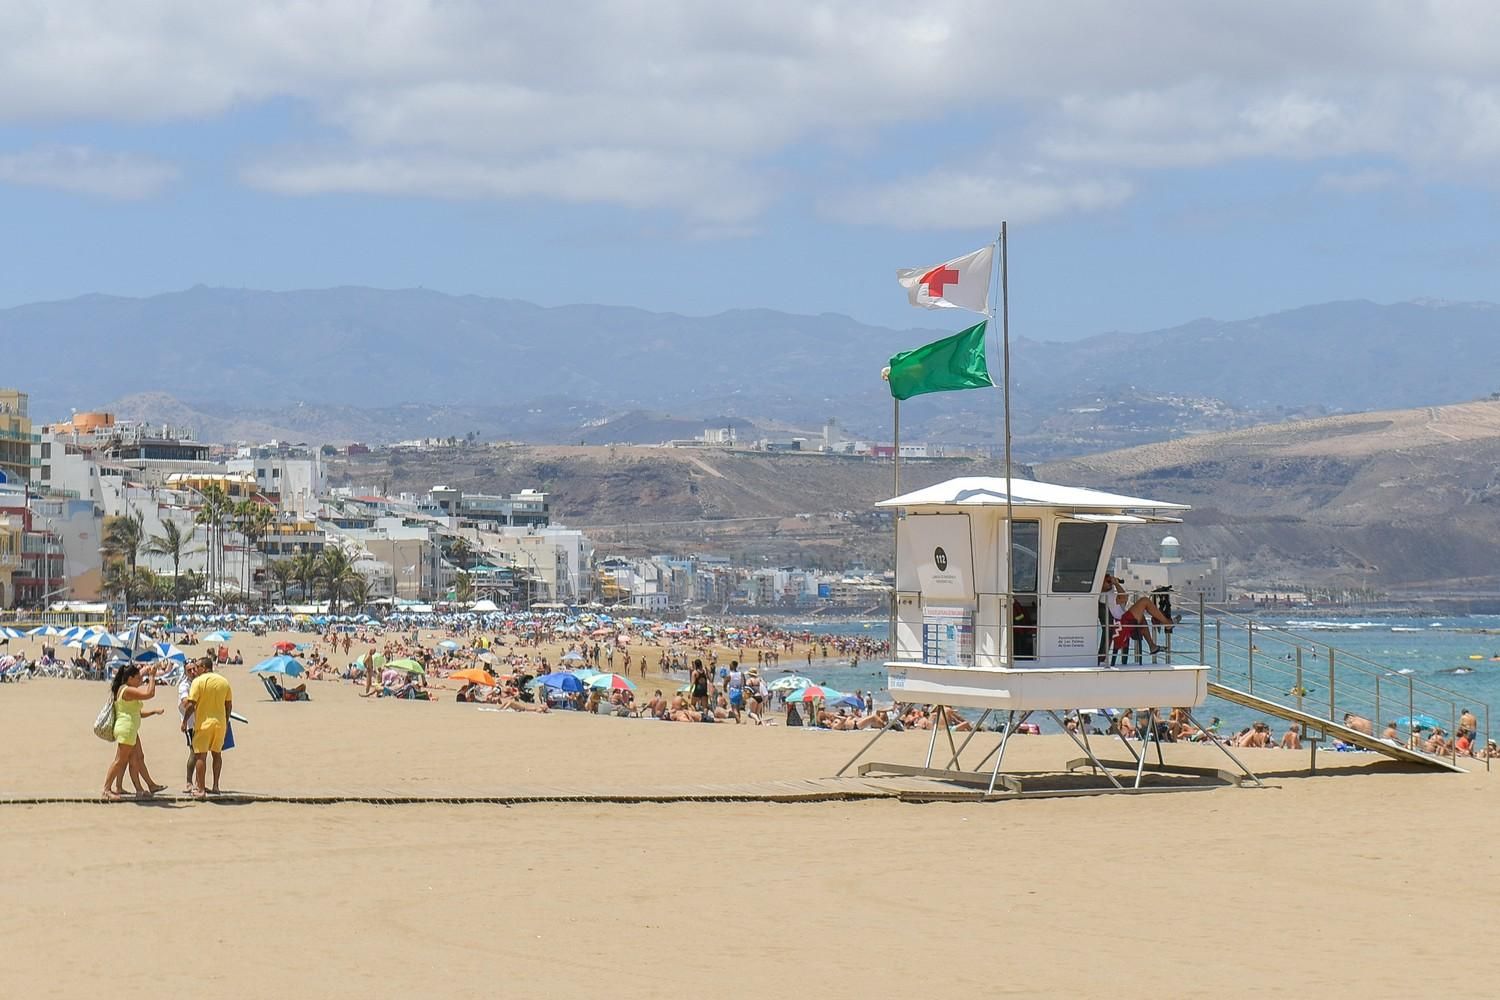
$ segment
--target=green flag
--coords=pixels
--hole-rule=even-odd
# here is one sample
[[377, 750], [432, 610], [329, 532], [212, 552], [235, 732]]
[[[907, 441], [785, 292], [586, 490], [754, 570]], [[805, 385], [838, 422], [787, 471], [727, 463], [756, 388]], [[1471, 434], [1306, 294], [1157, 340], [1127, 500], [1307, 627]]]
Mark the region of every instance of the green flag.
[[986, 364], [984, 341], [986, 322], [982, 322], [954, 335], [921, 347], [895, 355], [890, 359], [888, 377], [892, 394], [897, 399], [906, 399], [919, 394], [993, 386]]

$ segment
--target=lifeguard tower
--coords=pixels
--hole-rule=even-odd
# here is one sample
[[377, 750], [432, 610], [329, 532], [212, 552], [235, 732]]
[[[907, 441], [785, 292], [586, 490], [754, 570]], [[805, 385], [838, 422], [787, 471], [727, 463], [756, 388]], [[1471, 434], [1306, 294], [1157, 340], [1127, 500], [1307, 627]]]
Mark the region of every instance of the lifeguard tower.
[[[937, 706], [925, 766], [864, 763], [860, 775], [882, 773], [934, 778], [1023, 794], [1021, 779], [1001, 772], [1007, 742], [1030, 713], [1048, 713], [1087, 755], [1067, 767], [1087, 766], [1110, 783], [1093, 791], [1142, 791], [1148, 743], [1137, 750], [1121, 738], [1132, 757], [1133, 781], [1124, 782], [1093, 752], [1085, 726], [1070, 732], [1058, 713], [1147, 708], [1157, 756], [1149, 771], [1218, 776], [1260, 783], [1216, 737], [1211, 737], [1245, 777], [1207, 768], [1166, 765], [1159, 740], [1158, 709], [1168, 707], [1191, 714], [1208, 696], [1208, 666], [1171, 662], [1170, 648], [1150, 662], [1112, 666], [1102, 654], [1101, 589], [1116, 535], [1121, 526], [1177, 522], [1186, 505], [1021, 479], [981, 478], [956, 478], [876, 504], [895, 512], [896, 560], [891, 659], [886, 663], [889, 691], [896, 701]], [[964, 747], [954, 746], [947, 707], [982, 710], [975, 732], [996, 712], [1007, 720], [1000, 743], [972, 770], [958, 767]], [[945, 768], [932, 767], [939, 728], [947, 732], [951, 755]], [[858, 761], [880, 736], [879, 732], [839, 774]], [[991, 754], [996, 760], [987, 773], [981, 769]]]

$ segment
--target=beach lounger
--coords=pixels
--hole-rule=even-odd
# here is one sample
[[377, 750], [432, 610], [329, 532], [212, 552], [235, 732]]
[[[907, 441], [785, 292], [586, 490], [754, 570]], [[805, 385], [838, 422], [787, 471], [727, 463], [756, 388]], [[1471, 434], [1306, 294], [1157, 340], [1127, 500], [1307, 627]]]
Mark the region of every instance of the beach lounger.
[[305, 691], [299, 692], [295, 698], [288, 698], [286, 690], [271, 676], [262, 674], [261, 679], [268, 693], [274, 701], [310, 701], [310, 697]]

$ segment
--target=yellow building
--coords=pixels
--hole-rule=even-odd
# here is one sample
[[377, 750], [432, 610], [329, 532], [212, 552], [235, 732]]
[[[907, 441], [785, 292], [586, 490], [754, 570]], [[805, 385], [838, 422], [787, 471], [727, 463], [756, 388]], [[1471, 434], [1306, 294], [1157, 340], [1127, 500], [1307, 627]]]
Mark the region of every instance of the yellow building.
[[40, 463], [39, 458], [33, 458], [33, 445], [40, 445], [40, 435], [34, 434], [28, 412], [28, 395], [17, 390], [0, 388], [0, 473], [8, 483], [17, 484], [28, 482], [33, 478], [34, 470]]
[[23, 534], [22, 519], [20, 515], [0, 512], [0, 609], [7, 609], [13, 607], [15, 603], [13, 576], [20, 566]]

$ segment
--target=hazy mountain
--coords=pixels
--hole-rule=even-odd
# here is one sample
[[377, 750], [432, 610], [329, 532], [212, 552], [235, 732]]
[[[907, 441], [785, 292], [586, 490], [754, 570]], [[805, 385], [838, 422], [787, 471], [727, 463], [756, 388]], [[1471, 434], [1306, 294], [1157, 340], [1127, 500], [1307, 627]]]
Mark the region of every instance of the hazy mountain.
[[[634, 411], [670, 415], [674, 433], [709, 415], [810, 430], [835, 415], [857, 436], [888, 436], [891, 404], [877, 373], [892, 353], [935, 339], [932, 331], [878, 329], [838, 315], [804, 316], [748, 309], [699, 318], [590, 304], [546, 309], [524, 302], [410, 290], [349, 288], [274, 293], [200, 287], [141, 299], [95, 295], [0, 310], [0, 336], [7, 362], [0, 379], [32, 392], [34, 414], [45, 420], [141, 393], [163, 393], [204, 419], [203, 436], [251, 437], [257, 428], [282, 426], [308, 438], [385, 440], [431, 433], [553, 441], [598, 440], [602, 420], [644, 433], [652, 421], [618, 419]], [[1151, 333], [1109, 334], [1064, 345], [1014, 338], [1015, 422], [1018, 440], [1040, 458], [1310, 414], [1461, 401], [1500, 391], [1500, 308], [1487, 304], [1339, 302], [1235, 322], [1203, 320]], [[1000, 394], [980, 391], [920, 397], [902, 408], [912, 439], [996, 441]], [[245, 430], [243, 434], [212, 433], [208, 426]]]

